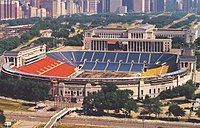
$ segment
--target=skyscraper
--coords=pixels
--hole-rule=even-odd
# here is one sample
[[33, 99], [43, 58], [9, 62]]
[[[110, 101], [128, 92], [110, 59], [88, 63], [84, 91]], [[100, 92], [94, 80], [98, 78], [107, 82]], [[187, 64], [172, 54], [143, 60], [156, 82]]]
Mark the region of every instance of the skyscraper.
[[74, 4], [73, 0], [67, 0], [66, 3], [67, 9], [67, 13], [70, 14], [74, 14], [75, 12], [75, 2]]
[[0, 20], [5, 19], [13, 19], [20, 18], [19, 15], [19, 14], [21, 10], [19, 6], [19, 2], [18, 1], [8, 0], [0, 0]]
[[183, 11], [188, 12], [192, 11], [191, 10], [191, 8], [192, 0], [183, 0]]
[[53, 0], [52, 3], [52, 16], [53, 18], [57, 18], [62, 15], [65, 15], [66, 13], [65, 6], [65, 2], [61, 0]]
[[197, 13], [200, 13], [200, 0], [197, 0]]
[[164, 0], [152, 0], [152, 7], [153, 5], [152, 9], [154, 9], [151, 11], [156, 12], [163, 12], [164, 10]]
[[102, 0], [102, 12], [105, 13], [110, 11], [110, 0]]
[[133, 4], [133, 8], [134, 12], [139, 13], [141, 13], [145, 12], [145, 0], [134, 0]]
[[122, 3], [123, 6], [127, 6], [127, 10], [130, 12], [131, 11], [133, 11], [133, 1], [135, 0], [123, 0]]
[[122, 5], [122, 0], [110, 0], [110, 12], [116, 12]]
[[98, 0], [88, 0], [89, 4], [88, 2], [88, 10], [89, 8], [88, 13], [92, 14], [96, 14], [97, 12], [97, 8]]
[[177, 1], [175, 0], [167, 0], [166, 3], [166, 11], [171, 12], [176, 11], [177, 3]]
[[150, 12], [150, 0], [145, 0], [145, 12]]

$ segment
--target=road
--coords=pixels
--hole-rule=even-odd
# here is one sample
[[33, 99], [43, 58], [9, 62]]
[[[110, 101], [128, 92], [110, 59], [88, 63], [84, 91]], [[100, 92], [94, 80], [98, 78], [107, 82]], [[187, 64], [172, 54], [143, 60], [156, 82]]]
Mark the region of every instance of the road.
[[[165, 128], [200, 128], [200, 124], [184, 123], [170, 122], [154, 121], [145, 120], [144, 123], [140, 120], [130, 119], [110, 119], [106, 118], [104, 119], [98, 118], [80, 117], [72, 117], [66, 116], [68, 117], [64, 117], [60, 122], [64, 123], [65, 124], [69, 124], [74, 125], [74, 124], [79, 125], [83, 125], [102, 126], [107, 126], [125, 128], [143, 128], [143, 124], [144, 126], [144, 128], [156, 128], [160, 127]], [[39, 122], [44, 123], [48, 122], [48, 121], [50, 117], [46, 115], [37, 115], [37, 117], [35, 116], [30, 116], [27, 114], [20, 114], [22, 115], [17, 114], [14, 114], [10, 115], [6, 115], [8, 119], [15, 119], [20, 120], [26, 122]]]
[[162, 28], [166, 29], [169, 28], [173, 25], [180, 22], [188, 19], [188, 17], [193, 16], [191, 15], [195, 15], [192, 13], [188, 13], [188, 14], [180, 19], [174, 21], [170, 24], [167, 25]]

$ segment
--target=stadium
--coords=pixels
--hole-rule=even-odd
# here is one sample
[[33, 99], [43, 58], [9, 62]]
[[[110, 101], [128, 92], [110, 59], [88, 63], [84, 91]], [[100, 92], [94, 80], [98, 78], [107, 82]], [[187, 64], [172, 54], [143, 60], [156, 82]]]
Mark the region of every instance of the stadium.
[[[79, 51], [74, 50], [70, 51], [52, 51], [46, 52], [46, 45], [36, 45], [16, 51], [8, 51], [4, 53], [5, 60], [5, 64], [3, 65], [2, 72], [5, 75], [9, 75], [19, 77], [49, 81], [52, 82], [51, 95], [59, 100], [69, 102], [73, 98], [77, 102], [82, 102], [85, 95], [86, 97], [89, 93], [100, 90], [102, 84], [116, 84], [119, 89], [131, 89], [134, 93], [133, 98], [138, 99], [144, 99], [146, 95], [153, 97], [158, 96], [161, 91], [174, 88], [174, 87], [179, 86], [185, 83], [189, 80], [194, 80], [196, 68], [196, 59], [192, 49], [183, 49], [178, 52], [171, 52], [171, 41], [163, 39], [166, 43], [166, 47], [160, 39], [148, 39], [144, 39], [143, 35], [141, 39], [128, 39], [130, 41], [126, 43], [127, 39], [118, 37], [110, 43], [110, 38], [103, 38], [101, 42], [101, 36], [97, 41], [97, 36], [94, 37], [85, 37], [83, 50]], [[147, 34], [153, 35], [148, 30]], [[167, 48], [167, 52], [162, 50]], [[141, 33], [144, 33], [143, 28]], [[120, 35], [116, 32], [117, 35]]]
[[[144, 98], [146, 94], [155, 97], [163, 90], [169, 89], [184, 83], [192, 78], [190, 70], [187, 68], [181, 68], [180, 64], [182, 57], [176, 54], [166, 53], [150, 53], [113, 51], [64, 51], [62, 52], [48, 52], [42, 55], [36, 56], [37, 60], [30, 61], [24, 65], [20, 66], [15, 66], [13, 62], [9, 62], [4, 65], [2, 71], [4, 74], [33, 79], [39, 79], [43, 80], [56, 81], [56, 89], [59, 95], [68, 95], [65, 97], [73, 96], [78, 98], [79, 96], [80, 102], [85, 88], [88, 92], [95, 91], [100, 89], [100, 85], [108, 83], [113, 83], [119, 86], [119, 88], [126, 89], [130, 89], [134, 91], [135, 98]], [[11, 55], [11, 52], [6, 52], [5, 56]], [[193, 71], [191, 64], [188, 64]], [[183, 64], [182, 66], [188, 66]]]

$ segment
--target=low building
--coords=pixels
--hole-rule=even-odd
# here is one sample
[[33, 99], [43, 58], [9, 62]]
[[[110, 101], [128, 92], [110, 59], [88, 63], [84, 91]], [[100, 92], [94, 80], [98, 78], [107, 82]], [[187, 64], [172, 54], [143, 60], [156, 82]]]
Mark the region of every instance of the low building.
[[199, 110], [200, 106], [200, 99], [198, 97], [193, 104], [192, 107], [193, 111], [195, 111]]
[[33, 45], [29, 47], [23, 48], [17, 51], [7, 51], [3, 53], [5, 59], [5, 63], [13, 63], [13, 66], [18, 67], [31, 63], [32, 63], [38, 60], [44, 56], [45, 56], [46, 50], [46, 46], [45, 44], [43, 45]]
[[51, 37], [52, 33], [52, 30], [50, 29], [46, 29], [48, 30], [40, 30], [41, 37]]
[[89, 50], [101, 50], [105, 51], [110, 50], [108, 51], [119, 50], [123, 51], [144, 52], [168, 52], [170, 51], [172, 46], [171, 43], [171, 39], [156, 39], [156, 37], [154, 33], [155, 26], [153, 25], [147, 24], [143, 24], [136, 27], [132, 28], [129, 29], [120, 27], [114, 28], [104, 28], [102, 27], [93, 29], [85, 32], [84, 43], [84, 49]]

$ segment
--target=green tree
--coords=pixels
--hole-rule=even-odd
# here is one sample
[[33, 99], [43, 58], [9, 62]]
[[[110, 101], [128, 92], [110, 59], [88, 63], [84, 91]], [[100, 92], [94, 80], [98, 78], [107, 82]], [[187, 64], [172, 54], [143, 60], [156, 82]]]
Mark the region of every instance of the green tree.
[[188, 47], [188, 44], [186, 43], [184, 38], [180, 37], [173, 37], [172, 40], [172, 47], [175, 48], [181, 48]]
[[158, 97], [163, 100], [166, 99], [178, 97], [185, 96], [187, 100], [188, 99], [192, 99], [195, 95], [194, 92], [195, 92], [197, 88], [197, 84], [191, 81], [186, 82], [188, 83], [181, 85], [183, 86], [178, 86], [172, 89], [167, 89], [169, 90], [163, 91], [161, 92]]
[[4, 110], [0, 110], [0, 124], [3, 124], [5, 122], [6, 118], [3, 111]]
[[184, 116], [185, 115], [185, 111], [178, 105], [177, 104], [174, 104], [170, 105], [168, 110], [170, 115], [172, 114], [176, 117], [179, 116]]
[[31, 39], [32, 37], [29, 32], [25, 32], [27, 33], [22, 34], [21, 39], [24, 43], [25, 42]]
[[44, 100], [48, 98], [48, 96], [50, 89], [50, 84], [45, 82], [39, 81], [29, 80], [25, 79], [21, 79], [5, 78], [1, 78], [0, 81], [0, 88], [3, 88], [1, 89], [0, 90], [0, 94], [1, 96], [5, 96], [13, 98], [20, 99], [37, 102], [38, 101]]
[[136, 111], [138, 107], [136, 103], [136, 101], [134, 101], [132, 97], [133, 93], [131, 90], [119, 90], [116, 85], [110, 84], [105, 84], [107, 85], [102, 85], [102, 87], [100, 91], [91, 93], [86, 97], [84, 98], [83, 105], [84, 113], [87, 114], [94, 114], [103, 115], [106, 110], [109, 114], [109, 110], [113, 110], [117, 113], [119, 113], [119, 111], [123, 111], [126, 115], [130, 115], [131, 111]]
[[159, 115], [161, 112], [161, 103], [159, 99], [160, 98], [151, 98], [148, 96], [146, 96], [144, 101], [143, 101], [145, 109], [144, 111], [150, 115], [151, 114], [155, 114], [156, 116], [160, 116]]
[[196, 112], [196, 114], [199, 118], [200, 116], [200, 110], [199, 108]]

